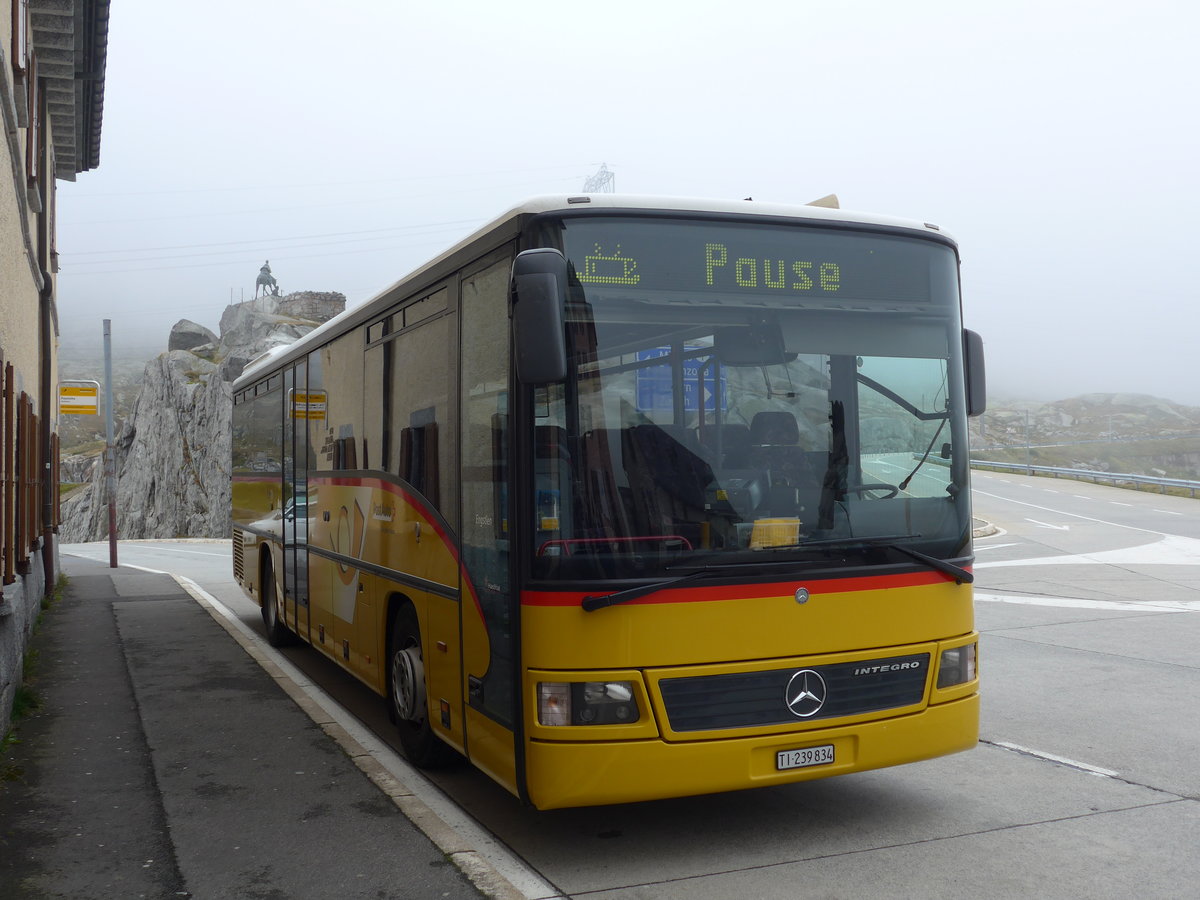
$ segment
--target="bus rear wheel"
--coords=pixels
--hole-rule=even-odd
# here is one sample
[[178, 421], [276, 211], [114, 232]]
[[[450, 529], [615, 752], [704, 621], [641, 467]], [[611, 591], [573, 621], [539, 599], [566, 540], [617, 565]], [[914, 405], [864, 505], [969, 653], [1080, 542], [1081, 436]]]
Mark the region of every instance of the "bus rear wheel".
[[422, 768], [436, 768], [453, 762], [457, 756], [451, 748], [437, 737], [430, 725], [424, 663], [419, 626], [415, 609], [406, 603], [397, 613], [393, 621], [389, 646], [389, 671], [388, 688], [389, 716], [397, 728], [401, 744], [409, 761]]

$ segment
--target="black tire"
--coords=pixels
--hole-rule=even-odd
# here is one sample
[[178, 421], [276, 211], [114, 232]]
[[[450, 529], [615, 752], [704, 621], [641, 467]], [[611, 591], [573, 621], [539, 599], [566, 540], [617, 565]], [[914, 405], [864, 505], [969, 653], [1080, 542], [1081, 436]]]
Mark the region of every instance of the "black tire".
[[294, 643], [295, 637], [285, 624], [280, 612], [272, 565], [268, 557], [262, 562], [260, 585], [262, 602], [261, 609], [268, 642], [272, 647], [282, 647]]
[[423, 652], [419, 626], [415, 609], [406, 602], [397, 612], [392, 625], [388, 659], [388, 694], [389, 716], [397, 729], [401, 744], [409, 761], [420, 768], [439, 768], [458, 760], [458, 755], [434, 733], [430, 725], [428, 697], [424, 673]]

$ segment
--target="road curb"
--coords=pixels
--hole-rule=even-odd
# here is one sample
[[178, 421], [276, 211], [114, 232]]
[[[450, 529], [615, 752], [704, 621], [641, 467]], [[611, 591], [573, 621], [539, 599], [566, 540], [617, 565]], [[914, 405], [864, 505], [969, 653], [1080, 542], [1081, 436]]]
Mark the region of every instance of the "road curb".
[[505, 877], [456, 830], [387, 769], [298, 684], [219, 611], [212, 599], [190, 579], [170, 575], [238, 644], [258, 664], [313, 722], [335, 741], [351, 760], [418, 830], [428, 837], [479, 891], [492, 900], [532, 900]]

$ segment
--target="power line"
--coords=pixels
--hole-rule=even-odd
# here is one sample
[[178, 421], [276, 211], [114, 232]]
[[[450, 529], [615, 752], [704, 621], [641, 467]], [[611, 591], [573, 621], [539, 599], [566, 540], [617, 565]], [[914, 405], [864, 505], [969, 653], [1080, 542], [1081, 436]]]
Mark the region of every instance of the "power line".
[[[171, 266], [160, 266], [126, 269], [104, 270], [75, 270], [63, 265], [61, 271], [65, 274], [95, 276], [144, 272], [190, 269], [253, 264], [257, 266], [257, 256], [223, 261]], [[390, 248], [384, 247], [350, 250], [331, 253], [310, 254], [276, 257], [281, 260], [322, 258], [332, 256], [355, 255], [365, 253], [379, 253]], [[407, 249], [429, 245], [427, 244], [399, 245]], [[120, 264], [118, 261], [111, 264]]]
[[[426, 194], [406, 195], [400, 197], [374, 196], [362, 199], [327, 203], [307, 203], [301, 206], [265, 208], [260, 207], [241, 210], [224, 210], [213, 212], [196, 212], [165, 216], [154, 216], [130, 219], [104, 220], [70, 220], [66, 217], [59, 216], [61, 220], [73, 227], [97, 225], [130, 224], [188, 219], [261, 215], [265, 213], [292, 212], [361, 205], [384, 202], [410, 201], [479, 192], [479, 188], [466, 188], [459, 190], [449, 190]], [[539, 181], [490, 186], [490, 190], [524, 187], [531, 184], [541, 187], [548, 182]], [[574, 183], [576, 178], [553, 180]]]
[[[105, 266], [144, 262], [166, 262], [174, 260], [191, 259], [202, 257], [227, 256], [234, 253], [247, 253], [253, 250], [259, 254], [268, 253], [275, 257], [277, 252], [313, 248], [329, 247], [347, 244], [356, 244], [374, 241], [390, 240], [393, 236], [383, 236], [375, 238], [353, 239], [305, 244], [297, 244], [269, 247], [246, 242], [241, 250], [223, 250], [197, 253], [160, 256], [133, 257], [125, 259], [97, 260], [82, 261], [80, 269], [75, 270], [103, 274], [110, 270], [89, 268], [97, 266]], [[213, 265], [220, 265], [224, 262], [214, 262]], [[369, 252], [369, 247], [363, 252]]]
[[146, 191], [122, 191], [87, 193], [77, 193], [70, 191], [70, 198], [98, 198], [140, 196], [152, 196], [174, 194], [233, 192], [265, 190], [395, 184], [418, 181], [426, 182], [433, 178], [444, 178], [461, 180], [465, 177], [487, 177], [499, 175], [566, 170], [578, 170], [582, 166], [572, 165], [510, 169], [481, 172], [476, 171], [452, 173], [426, 174], [401, 178], [327, 182], [315, 182], [260, 184], [241, 186], [185, 189], [181, 188]]
[[[73, 251], [66, 255], [72, 257], [97, 255], [198, 249], [212, 247], [244, 247], [251, 244], [261, 246], [271, 243], [310, 240], [329, 237], [339, 237], [378, 234], [385, 232], [404, 231], [429, 227], [447, 227], [479, 223], [479, 218], [396, 226], [358, 231], [349, 231], [249, 240], [133, 248], [117, 250]], [[134, 261], [132, 260], [117, 260], [113, 262]]]

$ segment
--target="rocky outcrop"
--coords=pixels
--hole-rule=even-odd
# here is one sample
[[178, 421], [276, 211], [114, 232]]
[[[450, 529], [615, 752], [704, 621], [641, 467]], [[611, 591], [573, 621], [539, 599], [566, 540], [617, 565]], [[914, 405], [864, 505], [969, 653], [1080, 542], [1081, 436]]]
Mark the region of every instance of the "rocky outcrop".
[[[248, 361], [271, 347], [291, 343], [346, 307], [342, 294], [304, 294], [262, 298], [228, 307], [221, 319], [221, 338], [212, 333], [189, 349], [171, 349], [146, 364], [141, 390], [131, 412], [114, 439], [117, 476], [117, 535], [122, 539], [193, 537], [227, 537], [230, 533], [230, 492], [231, 382]], [[60, 540], [65, 543], [101, 540], [108, 535], [108, 504], [104, 496], [103, 466], [95, 465], [89, 485], [63, 498]], [[196, 329], [181, 329], [182, 321], [171, 332], [202, 337]]]
[[101, 464], [101, 454], [77, 454], [63, 457], [60, 462], [60, 483], [77, 484], [91, 481], [94, 475], [95, 468]]
[[168, 342], [168, 350], [193, 350], [204, 345], [216, 344], [218, 339], [216, 334], [204, 326], [186, 319], [183, 319], [176, 323], [171, 330]]
[[217, 353], [221, 377], [228, 381], [235, 380], [251, 359], [274, 347], [289, 344], [313, 329], [316, 324], [326, 321], [344, 310], [346, 297], [337, 293], [298, 292], [284, 297], [262, 297], [227, 307], [220, 321], [221, 338]]

